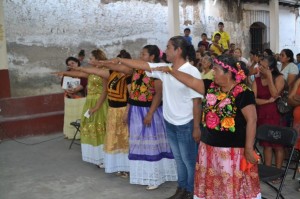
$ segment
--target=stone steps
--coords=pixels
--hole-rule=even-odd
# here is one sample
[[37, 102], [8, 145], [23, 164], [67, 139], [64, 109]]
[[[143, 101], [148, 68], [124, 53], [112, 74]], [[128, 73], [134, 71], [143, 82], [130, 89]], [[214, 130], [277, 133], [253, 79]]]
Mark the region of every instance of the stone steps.
[[39, 96], [0, 99], [0, 139], [3, 140], [3, 139], [21, 137], [31, 135], [37, 135], [54, 133], [61, 132], [63, 129], [64, 106], [63, 93], [58, 93], [60, 94], [55, 94]]

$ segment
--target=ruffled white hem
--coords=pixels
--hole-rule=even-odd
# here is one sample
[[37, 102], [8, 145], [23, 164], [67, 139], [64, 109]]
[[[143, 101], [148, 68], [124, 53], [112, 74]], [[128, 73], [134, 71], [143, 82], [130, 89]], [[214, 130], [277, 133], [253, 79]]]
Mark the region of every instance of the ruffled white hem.
[[[257, 196], [257, 197], [251, 199], [261, 199], [261, 193], [260, 192]], [[207, 199], [205, 198], [200, 198], [195, 195], [194, 194], [194, 199]], [[215, 196], [212, 198], [217, 199], [217, 197]], [[241, 199], [240, 197], [239, 199]]]
[[145, 185], [154, 186], [158, 186], [167, 181], [177, 181], [177, 173], [176, 164], [174, 159], [168, 159], [164, 158], [160, 160], [152, 162], [147, 161], [135, 160], [129, 160], [130, 170], [130, 183], [133, 184]]
[[105, 153], [105, 160], [104, 158], [105, 166], [105, 172], [107, 173], [111, 173], [120, 171], [124, 171], [129, 172], [129, 164], [128, 153], [123, 153], [111, 154]]
[[83, 161], [95, 164], [97, 165], [105, 163], [104, 162], [104, 158], [103, 145], [95, 146], [94, 146], [87, 144], [81, 144], [82, 158]]

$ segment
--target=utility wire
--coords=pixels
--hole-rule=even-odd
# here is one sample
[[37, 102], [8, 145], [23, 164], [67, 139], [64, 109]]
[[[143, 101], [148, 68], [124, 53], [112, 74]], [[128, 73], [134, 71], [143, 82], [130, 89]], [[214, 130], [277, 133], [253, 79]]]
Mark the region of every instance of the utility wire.
[[[20, 144], [32, 146], [32, 145], [36, 145], [50, 141], [63, 137], [63, 135], [53, 138], [49, 139], [34, 143], [28, 143], [20, 141], [12, 137], [11, 137], [8, 135], [6, 133], [3, 129], [2, 125], [0, 123], [0, 134], [2, 134], [2, 132], [5, 136], [6, 137], [13, 141], [14, 141]], [[3, 141], [5, 140], [0, 140], [0, 144]]]

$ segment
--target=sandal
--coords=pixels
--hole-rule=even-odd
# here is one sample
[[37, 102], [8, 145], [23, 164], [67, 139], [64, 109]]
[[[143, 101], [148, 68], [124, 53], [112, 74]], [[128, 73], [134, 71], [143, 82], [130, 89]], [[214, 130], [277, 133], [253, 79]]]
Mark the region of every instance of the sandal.
[[127, 179], [129, 176], [129, 172], [120, 172], [122, 173], [120, 177]]
[[150, 190], [148, 191], [153, 190], [154, 190], [158, 188], [160, 186], [152, 186], [148, 185], [146, 188], [146, 190]]
[[120, 172], [116, 172], [115, 175], [117, 176], [121, 176], [122, 174], [122, 172], [118, 171]]
[[104, 169], [105, 167], [103, 163], [99, 163], [101, 164], [97, 165], [98, 168]]

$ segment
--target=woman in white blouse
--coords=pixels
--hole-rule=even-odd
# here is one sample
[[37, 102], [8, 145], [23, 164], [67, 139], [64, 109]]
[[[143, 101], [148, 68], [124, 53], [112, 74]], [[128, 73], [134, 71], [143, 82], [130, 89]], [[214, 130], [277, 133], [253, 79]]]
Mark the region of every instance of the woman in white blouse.
[[279, 57], [281, 63], [282, 64], [278, 66], [279, 71], [284, 75], [284, 78], [287, 82], [289, 86], [291, 89], [296, 79], [299, 72], [297, 65], [294, 64], [294, 56], [293, 52], [289, 49], [283, 49], [280, 54]]

